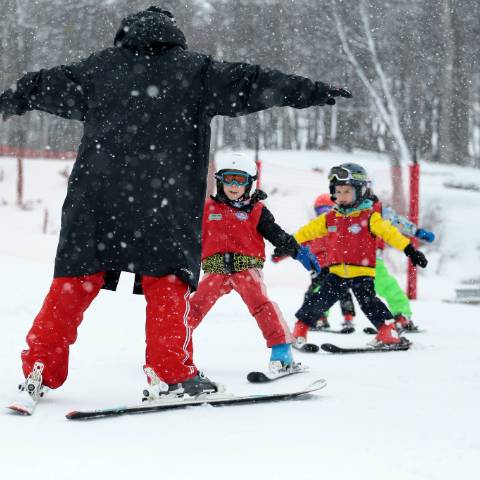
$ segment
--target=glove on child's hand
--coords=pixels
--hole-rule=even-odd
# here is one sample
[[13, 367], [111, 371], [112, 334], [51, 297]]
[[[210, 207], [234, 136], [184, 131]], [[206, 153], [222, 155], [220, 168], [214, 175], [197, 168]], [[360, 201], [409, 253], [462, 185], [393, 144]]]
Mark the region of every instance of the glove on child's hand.
[[321, 272], [321, 268], [317, 258], [311, 251], [309, 247], [307, 246], [300, 245], [295, 259], [302, 263], [303, 266], [309, 271], [314, 270], [319, 273]]
[[405, 255], [411, 259], [413, 265], [416, 266], [420, 266], [421, 268], [425, 268], [427, 266], [428, 262], [425, 256], [421, 251], [417, 250], [410, 244], [404, 249], [404, 251]]
[[432, 232], [422, 229], [418, 229], [415, 234], [415, 237], [425, 241], [429, 243], [432, 243], [435, 239], [435, 234]]

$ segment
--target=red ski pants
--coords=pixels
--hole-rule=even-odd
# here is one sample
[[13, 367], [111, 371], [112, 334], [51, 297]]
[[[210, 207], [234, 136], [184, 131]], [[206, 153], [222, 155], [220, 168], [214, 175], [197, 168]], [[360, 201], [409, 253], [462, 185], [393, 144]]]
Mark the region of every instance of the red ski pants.
[[292, 339], [289, 329], [277, 305], [268, 298], [261, 270], [257, 269], [250, 269], [228, 275], [209, 273], [205, 274], [200, 283], [198, 289], [192, 297], [189, 324], [194, 329], [198, 327], [204, 317], [220, 297], [234, 290], [239, 294], [256, 320], [269, 347], [284, 343], [291, 343]]
[[[100, 290], [104, 282], [104, 273], [100, 272], [95, 274], [77, 277], [62, 277], [54, 278], [43, 305], [27, 335], [28, 350], [22, 351], [23, 371], [26, 377], [32, 370], [34, 363], [38, 361], [44, 363], [43, 384], [51, 388], [59, 388], [65, 381], [68, 374], [69, 348], [76, 341], [78, 328], [82, 322], [83, 314]], [[188, 325], [189, 299], [190, 287], [175, 276], [170, 275], [162, 277], [143, 276], [142, 285], [147, 303], [146, 312], [146, 365], [153, 368], [159, 377], [167, 383], [178, 383], [194, 376], [197, 372], [192, 359], [192, 348], [191, 329]]]

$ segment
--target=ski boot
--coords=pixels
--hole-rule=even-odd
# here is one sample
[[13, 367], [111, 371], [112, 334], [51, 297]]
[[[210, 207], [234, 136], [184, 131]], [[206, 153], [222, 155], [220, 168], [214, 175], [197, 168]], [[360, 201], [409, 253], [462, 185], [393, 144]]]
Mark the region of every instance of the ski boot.
[[272, 346], [270, 359], [269, 366], [269, 372], [274, 375], [277, 375], [282, 373], [293, 372], [298, 365], [294, 362], [291, 349], [291, 344], [286, 343], [282, 344], [279, 344]]
[[321, 316], [316, 322], [315, 326], [310, 326], [309, 329], [311, 331], [321, 331], [325, 329], [330, 328], [330, 325], [326, 316]]
[[162, 381], [150, 367], [146, 367], [144, 370], [149, 380], [149, 386], [143, 390], [143, 396], [142, 401], [152, 402], [185, 397], [195, 397], [203, 394], [222, 393], [225, 391], [223, 385], [217, 384], [208, 379], [201, 371], [195, 376], [180, 383], [174, 384], [168, 384]]
[[32, 415], [39, 400], [48, 392], [49, 388], [42, 384], [42, 373], [44, 368], [44, 364], [40, 362], [35, 362], [32, 370], [23, 383], [18, 386], [19, 392], [17, 399], [13, 403], [8, 406], [8, 408], [18, 413], [25, 415]]
[[402, 314], [398, 314], [394, 316], [395, 323], [397, 330], [401, 333], [405, 331], [410, 331], [411, 332], [418, 331], [418, 327], [407, 317]]
[[344, 316], [344, 320], [341, 325], [343, 329], [344, 328], [354, 328], [353, 319], [354, 318], [352, 314], [345, 314]]
[[205, 394], [222, 393], [225, 391], [224, 386], [216, 383], [207, 378], [204, 373], [199, 371], [196, 376], [177, 384], [169, 385], [169, 392], [173, 393], [177, 395], [194, 397]]
[[296, 349], [302, 350], [302, 347], [306, 344], [308, 332], [310, 327], [306, 324], [298, 320], [295, 324], [293, 332], [294, 342], [291, 346]]
[[405, 338], [400, 336], [395, 326], [394, 319], [388, 320], [382, 325], [378, 328], [378, 332], [374, 339], [366, 344], [371, 347], [376, 348], [380, 348], [389, 346], [394, 347], [404, 343], [411, 343]]

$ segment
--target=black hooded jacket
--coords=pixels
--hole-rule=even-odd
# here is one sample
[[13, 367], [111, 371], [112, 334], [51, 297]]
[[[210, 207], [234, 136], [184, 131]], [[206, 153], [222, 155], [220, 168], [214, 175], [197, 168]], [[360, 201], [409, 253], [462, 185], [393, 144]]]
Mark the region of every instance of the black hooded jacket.
[[26, 74], [17, 83], [16, 88], [5, 91], [0, 97], [0, 111], [4, 116], [19, 115], [33, 109], [84, 122], [84, 132], [68, 185], [68, 191], [63, 205], [61, 230], [55, 263], [55, 276], [78, 276], [103, 271], [107, 272], [106, 288], [114, 289], [121, 271], [156, 276], [175, 274], [195, 289], [198, 282], [200, 268], [202, 215], [205, 200], [210, 138], [210, 121], [216, 115], [237, 116], [277, 106], [306, 107], [325, 104], [326, 84], [248, 64], [220, 62], [205, 55], [189, 51], [183, 34], [169, 17], [155, 11], [142, 11], [126, 18], [116, 36], [114, 47], [100, 51], [77, 63]]

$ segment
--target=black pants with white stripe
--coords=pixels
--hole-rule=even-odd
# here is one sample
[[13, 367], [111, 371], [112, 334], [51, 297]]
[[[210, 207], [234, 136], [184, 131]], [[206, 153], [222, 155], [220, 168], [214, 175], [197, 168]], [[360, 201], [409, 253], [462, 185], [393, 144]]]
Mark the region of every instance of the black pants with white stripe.
[[350, 289], [354, 294], [363, 312], [376, 328], [382, 325], [385, 321], [394, 318], [387, 307], [376, 295], [374, 285], [374, 277], [366, 276], [350, 278], [343, 278], [330, 272], [325, 278], [324, 282], [320, 290], [316, 293], [306, 297], [303, 304], [296, 314], [297, 319], [310, 326], [314, 326], [319, 317], [343, 296]]

